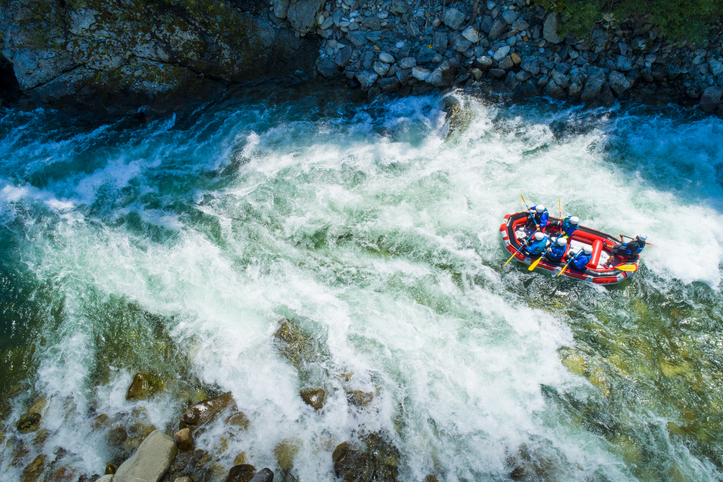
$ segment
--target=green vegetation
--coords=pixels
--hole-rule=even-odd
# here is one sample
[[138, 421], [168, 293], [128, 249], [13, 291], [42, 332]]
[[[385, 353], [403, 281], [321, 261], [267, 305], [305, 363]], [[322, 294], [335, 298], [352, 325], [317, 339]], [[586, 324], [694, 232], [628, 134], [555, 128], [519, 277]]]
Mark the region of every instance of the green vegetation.
[[645, 19], [657, 27], [662, 35], [674, 40], [682, 40], [686, 39], [696, 42], [702, 40], [708, 32], [712, 21], [719, 20], [723, 17], [723, 2], [719, 0], [534, 0], [540, 5], [561, 15], [563, 22], [563, 27], [566, 31], [578, 36], [586, 36], [597, 22], [617, 23], [630, 19], [638, 19], [645, 15]]

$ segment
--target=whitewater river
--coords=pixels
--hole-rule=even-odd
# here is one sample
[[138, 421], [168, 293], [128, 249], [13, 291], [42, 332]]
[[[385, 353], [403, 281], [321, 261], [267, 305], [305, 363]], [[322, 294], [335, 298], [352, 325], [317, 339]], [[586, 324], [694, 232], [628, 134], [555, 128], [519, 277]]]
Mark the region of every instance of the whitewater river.
[[[300, 481], [335, 480], [331, 453], [339, 443], [380, 431], [399, 449], [399, 480], [508, 480], [512, 475], [530, 480], [720, 480], [723, 475], [723, 121], [674, 108], [622, 107], [595, 110], [544, 101], [524, 106], [495, 105], [459, 94], [463, 113], [450, 129], [438, 95], [357, 105], [341, 93], [311, 87], [298, 94], [278, 87], [142, 124], [126, 121], [100, 127], [71, 126], [45, 111], [3, 110], [0, 122], [0, 377], [4, 442], [0, 449], [0, 479], [19, 480], [24, 467], [43, 452], [47, 472], [64, 465], [84, 475], [101, 474], [115, 455], [99, 415], [127, 427], [141, 417], [170, 433], [184, 407], [206, 394], [229, 391], [251, 422], [248, 429], [228, 436], [221, 420], [196, 441], [227, 469], [242, 450], [251, 464], [279, 471], [275, 449], [284, 440], [298, 447], [293, 472]], [[611, 289], [548, 276], [509, 263], [498, 232], [504, 214], [524, 209], [520, 194], [530, 203], [545, 203], [552, 213], [578, 214], [582, 224], [614, 234], [648, 234], [640, 272], [628, 283]], [[284, 317], [315, 341], [316, 352], [299, 368], [282, 355], [273, 335]], [[144, 401], [125, 401], [126, 391], [135, 371], [155, 372], [165, 389]], [[41, 423], [44, 443], [14, 428], [21, 415], [41, 395], [48, 399]], [[324, 409], [316, 412], [302, 401], [299, 390], [322, 386], [329, 393]], [[363, 408], [350, 404], [346, 394], [354, 390], [372, 393], [373, 400]]]

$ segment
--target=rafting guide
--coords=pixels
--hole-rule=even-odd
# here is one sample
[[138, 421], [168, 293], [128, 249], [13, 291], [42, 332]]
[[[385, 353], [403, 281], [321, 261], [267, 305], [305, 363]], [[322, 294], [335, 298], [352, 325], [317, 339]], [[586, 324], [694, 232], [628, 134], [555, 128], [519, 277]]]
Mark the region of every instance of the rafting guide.
[[563, 275], [574, 279], [587, 281], [597, 284], [610, 285], [617, 284], [631, 277], [638, 269], [639, 256], [646, 244], [646, 237], [641, 234], [627, 242], [623, 242], [624, 235], [620, 235], [620, 240], [611, 235], [581, 225], [578, 217], [574, 215], [563, 216], [561, 202], [559, 204], [559, 218], [551, 217], [546, 207], [540, 203], [529, 207], [521, 195], [526, 211], [506, 215], [500, 227], [500, 233], [505, 247], [511, 254], [505, 265], [515, 258], [520, 262], [529, 265], [529, 272], [538, 267], [559, 276]]

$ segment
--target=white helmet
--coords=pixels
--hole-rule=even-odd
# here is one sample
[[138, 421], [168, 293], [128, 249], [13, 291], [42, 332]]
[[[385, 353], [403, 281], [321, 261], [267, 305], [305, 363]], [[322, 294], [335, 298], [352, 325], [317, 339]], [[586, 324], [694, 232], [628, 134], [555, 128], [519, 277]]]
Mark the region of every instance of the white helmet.
[[584, 245], [583, 250], [586, 255], [590, 255], [592, 252], [592, 248], [589, 246], [585, 246]]
[[642, 241], [646, 241], [647, 237], [645, 234], [639, 234], [638, 233], [637, 238]]
[[570, 223], [574, 225], [578, 225], [579, 223], [579, 218], [576, 216], [572, 216], [570, 219]]
[[543, 239], [544, 238], [544, 234], [543, 233], [538, 231], [538, 232], [535, 233], [535, 240], [539, 241]]
[[557, 244], [560, 246], [566, 246], [567, 242], [565, 238], [560, 237], [559, 239], [558, 237]]
[[538, 213], [541, 213], [545, 211], [545, 206], [540, 204], [541, 205], [537, 205], [535, 208]]

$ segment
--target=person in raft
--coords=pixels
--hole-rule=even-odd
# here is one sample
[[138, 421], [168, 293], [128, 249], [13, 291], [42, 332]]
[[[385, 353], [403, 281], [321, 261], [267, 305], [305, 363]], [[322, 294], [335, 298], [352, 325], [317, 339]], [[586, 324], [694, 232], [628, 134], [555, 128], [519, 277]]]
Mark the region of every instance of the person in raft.
[[527, 224], [532, 224], [536, 223], [539, 228], [544, 232], [547, 225], [548, 225], [549, 213], [544, 205], [540, 204], [532, 207], [529, 210], [529, 214], [530, 218]]
[[565, 238], [561, 236], [552, 244], [547, 254], [547, 258], [554, 262], [560, 262], [564, 256], [567, 249], [567, 242]]
[[566, 238], [570, 238], [577, 229], [579, 225], [579, 218], [576, 216], [568, 216], [563, 218], [561, 222], [561, 231]]
[[533, 238], [528, 240], [525, 245], [525, 249], [530, 256], [540, 256], [545, 250], [547, 246], [548, 236], [543, 233], [539, 231], [535, 233]]
[[592, 247], [585, 245], [583, 249], [573, 256], [569, 266], [579, 271], [583, 271], [587, 268], [587, 264], [590, 262], [590, 256], [592, 252]]
[[639, 234], [631, 241], [627, 243], [623, 243], [623, 235], [620, 235], [621, 240], [621, 244], [612, 249], [612, 254], [617, 256], [626, 257], [637, 257], [642, 251], [646, 244], [646, 236], [642, 234]]

